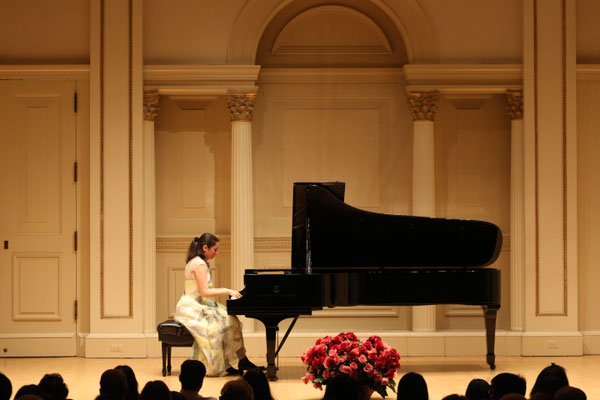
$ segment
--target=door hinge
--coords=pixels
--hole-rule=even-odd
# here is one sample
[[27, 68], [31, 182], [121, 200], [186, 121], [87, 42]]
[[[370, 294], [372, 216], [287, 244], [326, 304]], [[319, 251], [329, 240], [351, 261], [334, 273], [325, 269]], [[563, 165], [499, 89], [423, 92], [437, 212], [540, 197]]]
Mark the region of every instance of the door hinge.
[[74, 251], [78, 251], [78, 234], [76, 230], [74, 233]]
[[74, 175], [74, 182], [77, 182], [78, 180], [78, 164], [76, 160], [74, 163], [73, 171]]
[[76, 299], [74, 302], [74, 320], [77, 321], [78, 317], [78, 302]]
[[74, 113], [77, 113], [78, 109], [78, 95], [76, 91], [74, 94]]

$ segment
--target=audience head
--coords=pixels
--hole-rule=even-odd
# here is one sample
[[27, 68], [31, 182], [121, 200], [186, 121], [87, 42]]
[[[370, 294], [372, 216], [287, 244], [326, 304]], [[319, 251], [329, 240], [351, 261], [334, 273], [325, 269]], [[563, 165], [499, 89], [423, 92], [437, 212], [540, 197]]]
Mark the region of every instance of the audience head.
[[531, 391], [531, 395], [541, 392], [554, 395], [556, 391], [562, 387], [570, 385], [569, 384], [565, 369], [562, 366], [553, 363], [543, 369], [539, 374]]
[[185, 360], [182, 364], [180, 370], [179, 381], [181, 382], [181, 386], [182, 390], [188, 390], [198, 392], [202, 386], [204, 378], [206, 374], [206, 369], [204, 365], [201, 361], [195, 360]]
[[121, 370], [113, 369], [109, 369], [102, 374], [100, 380], [100, 394], [104, 398], [114, 400], [123, 400], [126, 398], [128, 390], [126, 375]]
[[457, 394], [452, 394], [447, 396], [446, 396], [441, 400], [467, 400], [467, 398], [465, 396]]
[[520, 394], [524, 396], [526, 392], [526, 379], [520, 376], [512, 373], [500, 373], [491, 380], [490, 391], [490, 400], [499, 400], [503, 396], [510, 393]]
[[41, 391], [37, 385], [32, 384], [28, 384], [21, 387], [16, 393], [14, 397], [14, 400], [15, 400], [27, 395], [33, 395], [43, 399], [43, 395]]
[[127, 383], [128, 389], [126, 400], [137, 400], [139, 397], [138, 387], [138, 383], [134, 372], [130, 366], [126, 365], [120, 365], [114, 368], [120, 371], [125, 374]]
[[554, 396], [552, 396], [546, 393], [540, 392], [538, 392], [530, 397], [529, 399], [532, 400], [554, 400]]
[[345, 375], [336, 375], [335, 377], [328, 379], [323, 398], [323, 400], [360, 400], [360, 391], [361, 389], [359, 383], [355, 380], [344, 374]]
[[0, 373], [0, 400], [8, 400], [11, 398], [12, 392], [12, 385], [10, 380], [7, 376], [2, 373]]
[[490, 386], [488, 382], [482, 379], [477, 378], [471, 380], [468, 385], [466, 390], [465, 397], [469, 400], [489, 400], [489, 394]]
[[408, 372], [402, 376], [398, 383], [396, 390], [397, 394], [397, 400], [428, 400], [428, 388], [425, 380], [421, 374], [413, 372]]
[[265, 375], [261, 369], [257, 368], [251, 368], [244, 374], [243, 379], [250, 384], [251, 387], [253, 388], [254, 400], [273, 400], [270, 389], [269, 383]]
[[574, 387], [568, 386], [564, 386], [556, 391], [554, 398], [556, 400], [587, 400], [587, 396], [581, 389]]
[[172, 400], [171, 393], [168, 387], [164, 382], [159, 380], [147, 382], [140, 394], [140, 400]]
[[254, 400], [253, 391], [252, 387], [246, 381], [241, 378], [236, 379], [228, 381], [224, 385], [221, 390], [221, 396], [218, 398], [221, 400]]
[[53, 373], [51, 374], [47, 374], [43, 376], [38, 385], [38, 388], [44, 393], [51, 396], [55, 400], [66, 400], [69, 392], [67, 385], [65, 384], [61, 375], [57, 373]]

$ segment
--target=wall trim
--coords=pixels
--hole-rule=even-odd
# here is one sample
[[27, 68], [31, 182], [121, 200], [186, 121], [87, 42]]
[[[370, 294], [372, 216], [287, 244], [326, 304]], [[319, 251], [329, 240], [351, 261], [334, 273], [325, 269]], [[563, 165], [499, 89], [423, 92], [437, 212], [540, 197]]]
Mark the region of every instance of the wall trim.
[[600, 64], [580, 64], [576, 66], [576, 70], [577, 80], [600, 80]]
[[321, 83], [326, 82], [329, 84], [354, 83], [358, 82], [366, 84], [389, 83], [401, 83], [405, 80], [402, 68], [263, 68], [260, 73], [258, 79], [258, 84], [292, 84]]
[[88, 80], [90, 75], [90, 66], [86, 64], [61, 65], [57, 64], [58, 65], [0, 65], [0, 79], [71, 79]]

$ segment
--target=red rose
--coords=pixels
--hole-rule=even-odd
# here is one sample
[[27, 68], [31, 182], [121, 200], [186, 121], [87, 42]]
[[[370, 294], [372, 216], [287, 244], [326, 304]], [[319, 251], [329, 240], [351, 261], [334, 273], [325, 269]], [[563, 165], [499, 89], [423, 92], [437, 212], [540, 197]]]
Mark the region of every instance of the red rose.
[[349, 360], [353, 361], [357, 359], [359, 354], [359, 352], [356, 348], [354, 349], [353, 349], [349, 352], [348, 357]]
[[354, 370], [358, 369], [358, 366], [356, 362], [352, 362], [351, 364], [350, 362], [350, 368]]
[[367, 356], [366, 358], [364, 354], [361, 354], [358, 359], [358, 360], [360, 363], [365, 364], [367, 361]]
[[346, 365], [341, 365], [339, 368], [340, 372], [342, 372], [346, 374], [348, 374], [352, 371], [350, 367]]
[[328, 357], [325, 361], [324, 366], [329, 369], [332, 368], [334, 368], [336, 366], [336, 362], [334, 358], [330, 357]]
[[363, 369], [364, 369], [364, 371], [368, 373], [373, 372], [373, 366], [370, 364], [366, 364]]
[[376, 351], [372, 351], [368, 353], [368, 358], [370, 361], [374, 361], [377, 360], [378, 356], [377, 352]]

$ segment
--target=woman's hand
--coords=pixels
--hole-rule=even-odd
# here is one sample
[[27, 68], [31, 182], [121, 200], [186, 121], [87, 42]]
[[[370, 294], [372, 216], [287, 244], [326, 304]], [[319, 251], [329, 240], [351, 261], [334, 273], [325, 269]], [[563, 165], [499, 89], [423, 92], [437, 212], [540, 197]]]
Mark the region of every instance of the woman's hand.
[[230, 289], [228, 289], [228, 293], [230, 297], [230, 298], [237, 299], [241, 298], [243, 296], [240, 293], [234, 290]]

